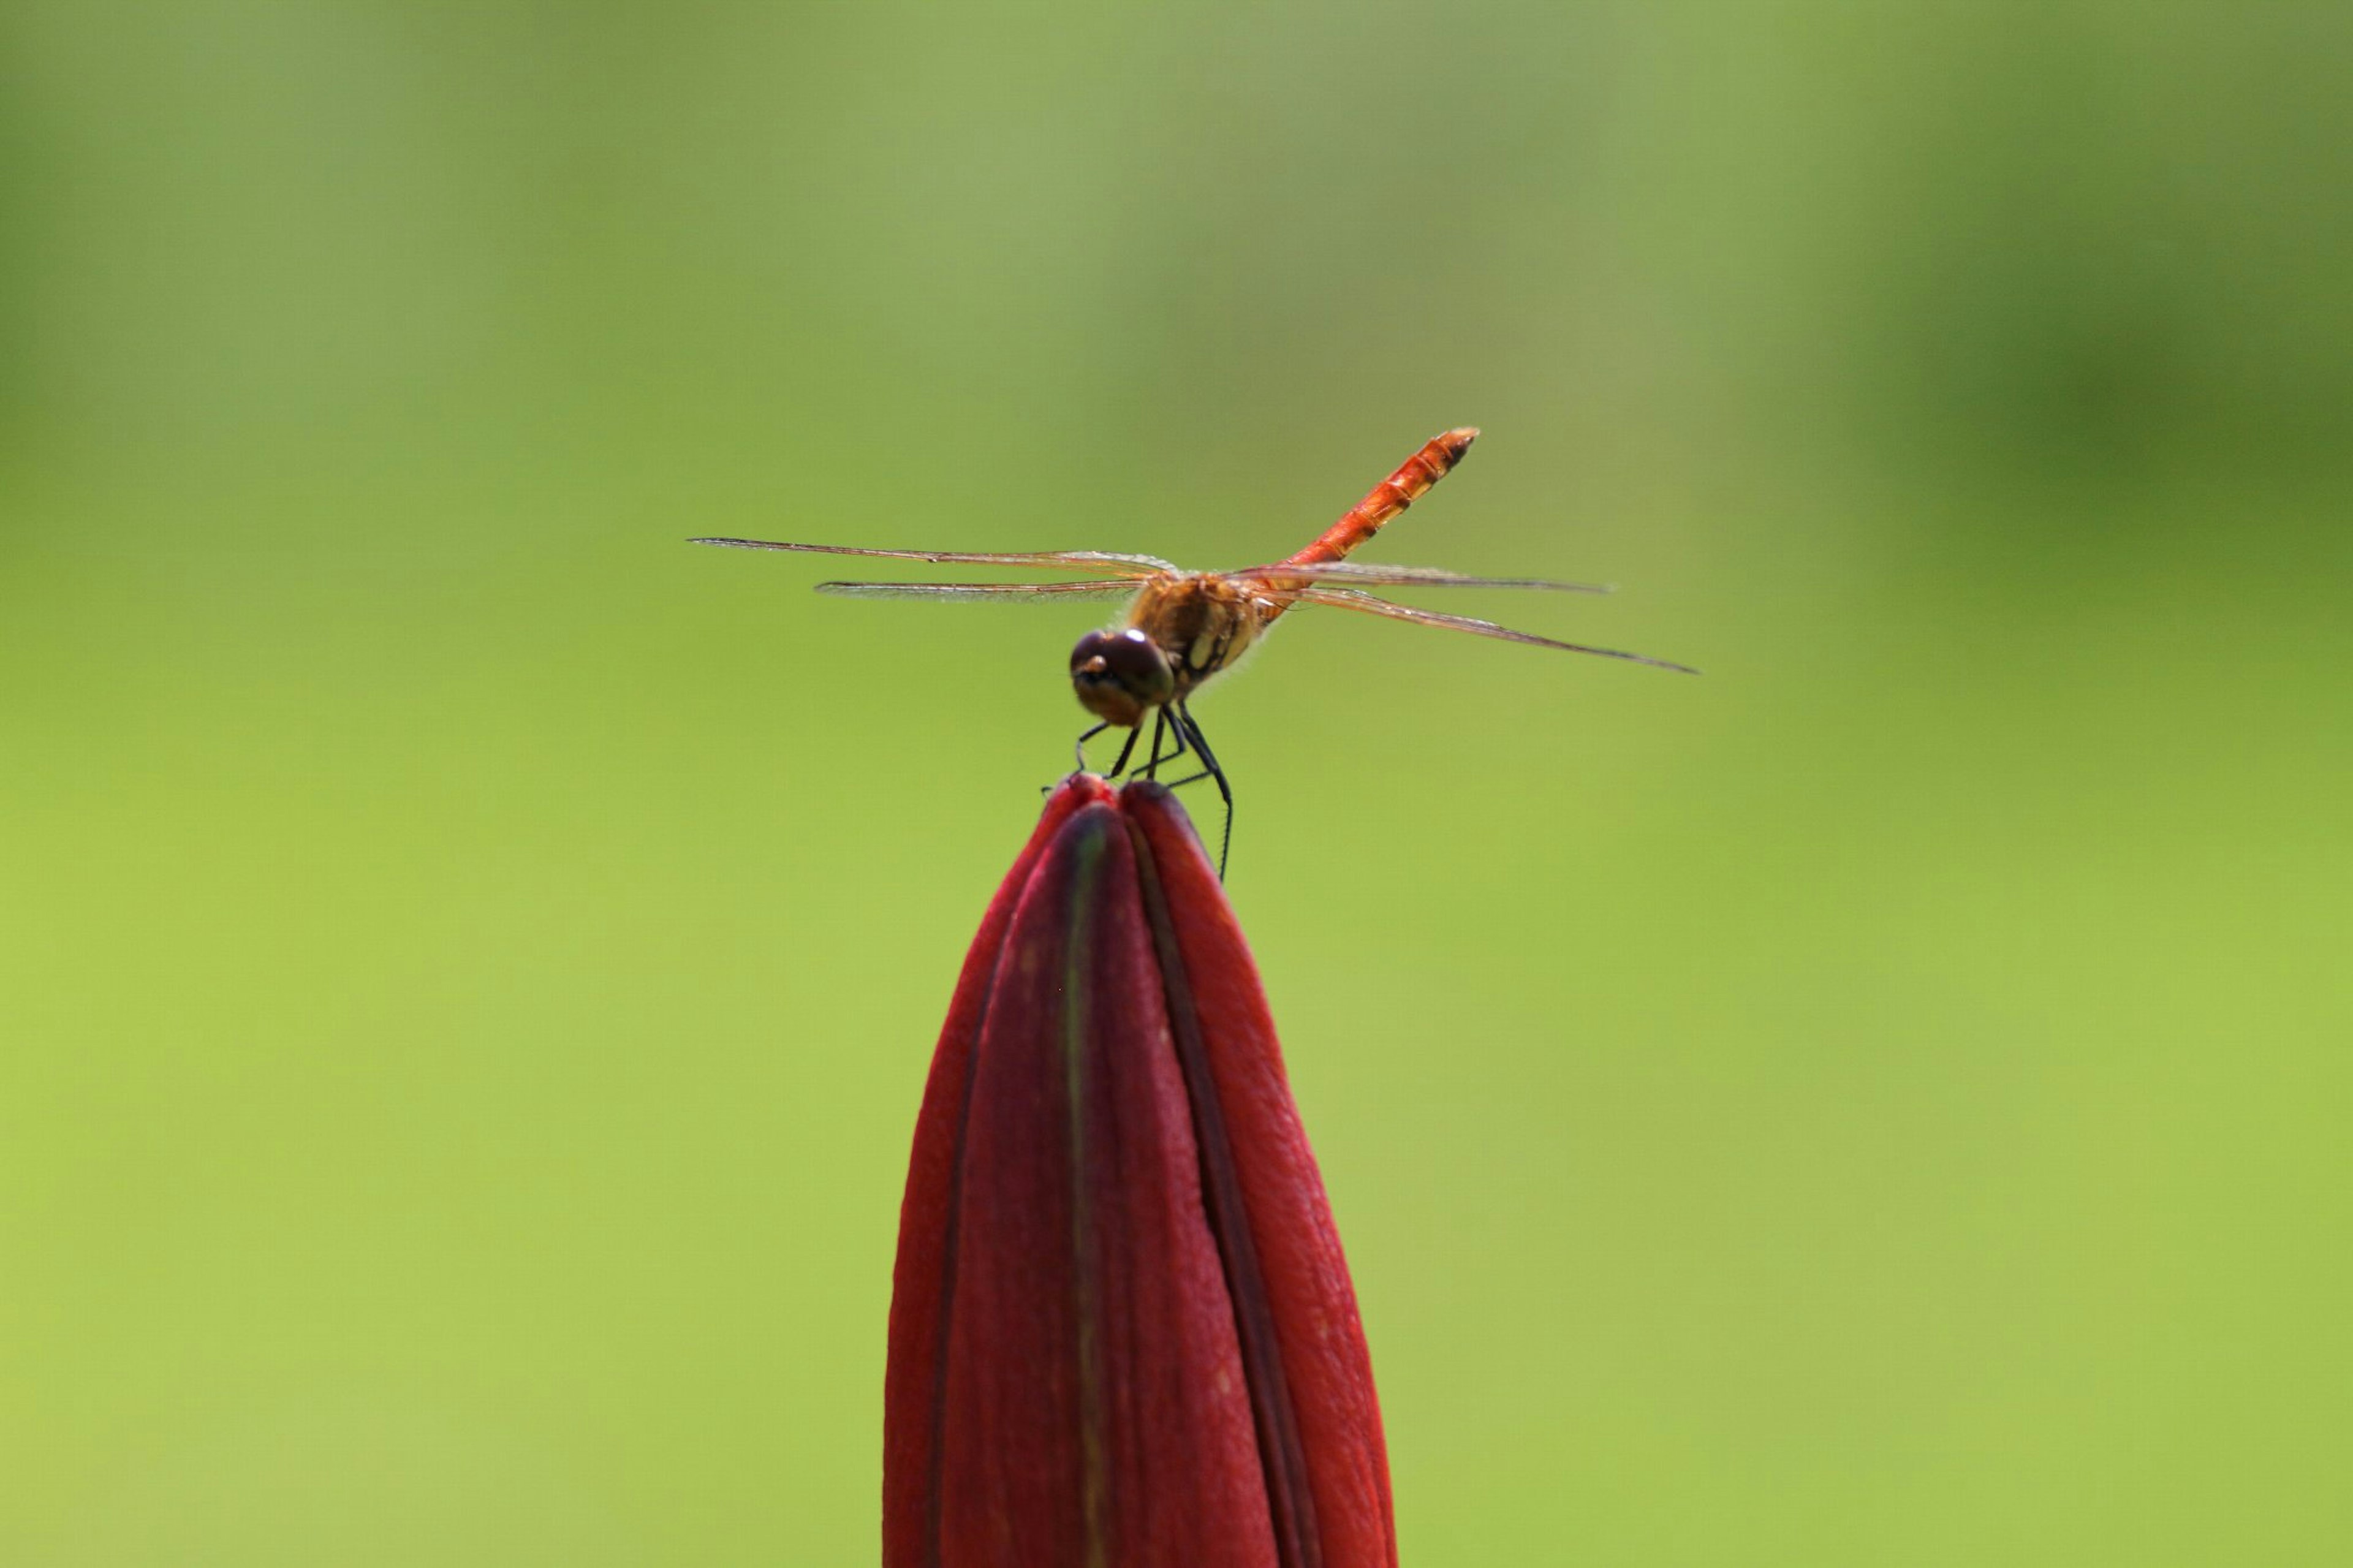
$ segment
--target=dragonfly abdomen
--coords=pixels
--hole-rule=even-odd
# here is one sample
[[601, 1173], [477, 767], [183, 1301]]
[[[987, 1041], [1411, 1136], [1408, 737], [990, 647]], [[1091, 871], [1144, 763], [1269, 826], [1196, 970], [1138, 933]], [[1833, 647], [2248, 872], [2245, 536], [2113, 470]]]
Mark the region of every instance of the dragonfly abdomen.
[[1476, 426], [1449, 430], [1431, 439], [1314, 542], [1286, 560], [1286, 564], [1315, 564], [1341, 561], [1421, 497], [1458, 463], [1480, 433]]

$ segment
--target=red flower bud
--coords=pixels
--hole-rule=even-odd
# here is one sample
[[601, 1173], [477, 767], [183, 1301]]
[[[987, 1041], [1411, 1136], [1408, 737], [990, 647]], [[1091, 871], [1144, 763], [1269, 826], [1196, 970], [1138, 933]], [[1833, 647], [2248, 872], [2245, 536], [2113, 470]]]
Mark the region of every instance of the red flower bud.
[[883, 1565], [903, 1568], [1394, 1568], [1396, 1551], [1386, 1456], [1367, 1354], [1340, 1244], [1292, 1097], [1256, 969], [1212, 868], [1167, 790], [1078, 776], [1060, 786], [986, 915], [957, 985], [923, 1096], [903, 1205], [891, 1319], [885, 1419]]

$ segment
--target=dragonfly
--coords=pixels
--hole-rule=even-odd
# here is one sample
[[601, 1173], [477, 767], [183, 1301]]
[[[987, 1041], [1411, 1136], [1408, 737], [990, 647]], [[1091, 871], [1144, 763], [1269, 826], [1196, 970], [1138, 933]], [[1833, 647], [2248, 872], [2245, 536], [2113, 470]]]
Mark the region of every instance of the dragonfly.
[[1698, 673], [1687, 666], [1630, 652], [1545, 637], [1483, 620], [1402, 605], [1366, 591], [1371, 588], [1505, 588], [1606, 594], [1605, 584], [1470, 575], [1441, 569], [1361, 563], [1346, 559], [1457, 466], [1481, 432], [1465, 426], [1436, 435], [1305, 547], [1280, 562], [1225, 571], [1188, 571], [1153, 555], [1085, 550], [1008, 552], [909, 551], [732, 538], [699, 538], [691, 542], [731, 548], [915, 561], [931, 563], [1058, 570], [1080, 574], [1062, 581], [1003, 583], [820, 582], [818, 592], [858, 597], [955, 601], [1129, 599], [1119, 624], [1081, 637], [1070, 657], [1070, 675], [1078, 700], [1098, 721], [1077, 738], [1077, 766], [1085, 770], [1087, 743], [1110, 729], [1128, 731], [1108, 778], [1125, 775], [1147, 715], [1154, 721], [1150, 754], [1138, 773], [1153, 779], [1191, 750], [1199, 770], [1169, 787], [1212, 780], [1225, 809], [1219, 872], [1223, 875], [1231, 847], [1234, 791], [1188, 702], [1203, 685], [1239, 663], [1291, 608], [1306, 605], [1348, 610], [1525, 645], [1609, 658], [1683, 673]]

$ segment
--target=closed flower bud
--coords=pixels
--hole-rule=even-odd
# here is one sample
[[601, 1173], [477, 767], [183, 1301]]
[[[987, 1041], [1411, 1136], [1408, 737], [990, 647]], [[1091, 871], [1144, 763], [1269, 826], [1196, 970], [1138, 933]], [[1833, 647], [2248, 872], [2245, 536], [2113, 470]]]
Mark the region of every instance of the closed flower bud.
[[1078, 776], [1060, 787], [987, 913], [965, 966], [930, 1069], [902, 1208], [885, 1388], [884, 1568], [1393, 1568], [1396, 1553], [1387, 1463], [1370, 1366], [1341, 1247], [1292, 1097], [1256, 969], [1214, 872], [1167, 790]]

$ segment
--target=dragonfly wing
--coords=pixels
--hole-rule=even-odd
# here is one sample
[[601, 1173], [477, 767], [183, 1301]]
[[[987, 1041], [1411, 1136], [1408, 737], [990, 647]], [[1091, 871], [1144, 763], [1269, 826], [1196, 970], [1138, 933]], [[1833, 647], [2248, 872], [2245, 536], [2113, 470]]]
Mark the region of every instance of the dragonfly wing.
[[1113, 599], [1128, 597], [1136, 592], [1136, 584], [1129, 581], [1113, 580], [1034, 584], [949, 584], [825, 581], [815, 585], [818, 592], [845, 596], [944, 600], [978, 600], [1053, 596], [1086, 599]]
[[1219, 574], [1224, 576], [1280, 586], [1287, 583], [1304, 584], [1327, 584], [1341, 586], [1450, 586], [1492, 588], [1523, 588], [1599, 594], [1614, 592], [1612, 585], [1536, 579], [1481, 577], [1438, 568], [1341, 562], [1303, 564], [1270, 563]]
[[1625, 660], [1684, 673], [1699, 673], [1689, 667], [1625, 651], [1565, 642], [1512, 629], [1492, 622], [1415, 608], [1350, 589], [1312, 586], [1300, 591], [1298, 602], [1369, 613], [1423, 625], [1458, 630], [1504, 640]]
[[1178, 570], [1172, 563], [1147, 555], [1091, 551], [1003, 552], [918, 552], [716, 537], [692, 539], [690, 542], [741, 549], [806, 552], [919, 561], [928, 563], [1070, 568], [1093, 572], [1109, 576], [1136, 578]]

